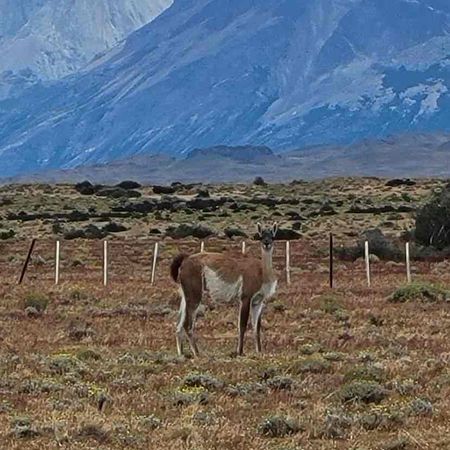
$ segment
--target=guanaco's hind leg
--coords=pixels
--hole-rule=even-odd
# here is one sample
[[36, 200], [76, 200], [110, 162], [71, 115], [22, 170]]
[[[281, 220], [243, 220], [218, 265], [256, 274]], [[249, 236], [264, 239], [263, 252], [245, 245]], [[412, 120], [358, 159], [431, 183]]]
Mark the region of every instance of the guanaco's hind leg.
[[240, 305], [238, 329], [239, 329], [239, 337], [238, 344], [237, 353], [240, 357], [243, 353], [244, 341], [245, 334], [247, 327], [249, 317], [250, 303], [243, 298]]
[[182, 342], [183, 333], [185, 333], [189, 343], [192, 352], [195, 357], [199, 356], [199, 353], [195, 338], [194, 332], [197, 309], [202, 297], [202, 289], [201, 284], [198, 286], [192, 286], [186, 287], [182, 281], [181, 294], [180, 318], [178, 323], [176, 337], [177, 335], [177, 347], [178, 355], [182, 356], [183, 353]]
[[186, 317], [183, 325], [190, 347], [194, 357], [199, 357], [199, 351], [197, 346], [195, 337], [194, 333], [197, 307], [194, 309], [187, 309], [186, 313]]
[[179, 314], [179, 320], [177, 325], [176, 334], [176, 339], [178, 357], [183, 355], [183, 341], [182, 343], [183, 335], [183, 329], [186, 316], [186, 300], [183, 288], [180, 288], [180, 294], [181, 298]]

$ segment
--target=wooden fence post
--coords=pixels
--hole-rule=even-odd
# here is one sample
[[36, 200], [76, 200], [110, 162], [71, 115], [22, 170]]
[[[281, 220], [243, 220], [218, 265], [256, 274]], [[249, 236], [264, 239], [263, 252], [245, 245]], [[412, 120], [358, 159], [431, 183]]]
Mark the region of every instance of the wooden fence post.
[[57, 285], [59, 284], [60, 274], [60, 240], [56, 241], [55, 260], [55, 285]]
[[244, 254], [245, 256], [246, 252], [246, 243], [244, 240], [242, 243], [242, 254]]
[[30, 261], [31, 257], [36, 241], [36, 239], [33, 239], [30, 246], [27, 256], [22, 268], [21, 274], [19, 279], [18, 284], [22, 284], [24, 277]]
[[365, 257], [366, 269], [367, 283], [369, 288], [371, 287], [371, 283], [370, 264], [370, 258], [369, 247], [369, 243], [367, 240], [365, 243]]
[[292, 284], [291, 283], [290, 268], [290, 242], [288, 239], [286, 242], [286, 280], [288, 285]]
[[159, 247], [159, 243], [157, 242], [156, 241], [154, 248], [153, 260], [152, 271], [151, 280], [151, 284], [154, 285], [155, 281], [156, 269], [158, 254]]
[[407, 282], [410, 283], [411, 283], [412, 279], [411, 276], [410, 257], [410, 244], [408, 241], [406, 244], [406, 264], [407, 278]]
[[332, 290], [334, 286], [334, 278], [333, 280], [334, 274], [334, 248], [333, 235], [334, 234], [330, 233], [329, 240], [329, 285]]
[[108, 241], [104, 240], [103, 244], [103, 285], [107, 287], [108, 281]]

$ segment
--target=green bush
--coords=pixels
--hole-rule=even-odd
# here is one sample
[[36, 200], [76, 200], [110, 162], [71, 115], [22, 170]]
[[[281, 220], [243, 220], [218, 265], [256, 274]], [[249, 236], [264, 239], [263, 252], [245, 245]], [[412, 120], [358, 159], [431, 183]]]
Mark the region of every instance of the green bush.
[[154, 430], [161, 427], [163, 423], [161, 419], [152, 414], [151, 415], [143, 416], [139, 417], [139, 422], [141, 426], [148, 430]]
[[330, 293], [329, 294], [325, 294], [319, 297], [320, 305], [321, 309], [326, 313], [331, 314], [335, 314], [335, 313], [344, 309], [340, 303], [341, 299], [338, 295]]
[[371, 430], [381, 429], [388, 430], [396, 429], [397, 428], [405, 423], [405, 414], [400, 410], [396, 411], [375, 411], [368, 413], [361, 414], [358, 421], [359, 425], [366, 430], [370, 431]]
[[266, 382], [267, 386], [274, 390], [291, 390], [294, 384], [294, 382], [291, 378], [283, 376], [276, 376], [272, 378], [269, 378]]
[[0, 230], [0, 240], [5, 240], [12, 239], [15, 235], [15, 231], [13, 230], [4, 231], [6, 230]]
[[404, 259], [403, 251], [387, 238], [379, 228], [366, 230], [354, 247], [340, 247], [335, 249], [336, 255], [342, 259], [354, 261], [359, 258], [363, 258], [365, 254], [365, 242], [368, 241], [371, 254], [376, 256], [382, 260], [391, 261], [400, 261]]
[[71, 374], [77, 376], [82, 375], [86, 372], [86, 368], [84, 364], [75, 356], [68, 354], [58, 354], [50, 357], [48, 361], [48, 367], [51, 373], [58, 375]]
[[99, 443], [105, 443], [109, 441], [110, 437], [109, 432], [104, 429], [102, 425], [94, 423], [88, 423], [81, 426], [76, 436], [79, 439], [91, 439], [96, 441]]
[[266, 384], [261, 383], [257, 382], [248, 382], [246, 383], [239, 383], [233, 386], [229, 386], [224, 390], [227, 394], [233, 397], [252, 397], [256, 395], [263, 395], [267, 394], [268, 389]]
[[443, 249], [450, 246], [450, 189], [446, 188], [442, 192], [434, 194], [430, 200], [417, 212], [416, 221], [415, 237], [417, 242], [425, 246], [431, 246], [439, 250]]
[[16, 438], [21, 439], [31, 439], [40, 436], [41, 432], [35, 428], [32, 424], [31, 420], [27, 417], [15, 417], [11, 423], [12, 433]]
[[385, 381], [386, 377], [385, 371], [380, 367], [370, 364], [370, 365], [359, 367], [355, 367], [349, 370], [344, 376], [344, 382], [348, 383], [354, 381], [368, 381], [381, 382]]
[[339, 396], [342, 402], [346, 403], [349, 402], [372, 403], [379, 403], [387, 397], [388, 393], [385, 388], [376, 382], [364, 381], [354, 381], [344, 385], [339, 392]]
[[95, 350], [87, 348], [88, 349], [81, 349], [77, 352], [76, 356], [79, 360], [84, 361], [92, 360], [94, 361], [98, 361], [102, 359], [102, 355], [98, 352]]
[[395, 303], [404, 303], [412, 301], [434, 302], [447, 301], [450, 299], [450, 293], [442, 288], [431, 284], [423, 283], [414, 283], [412, 284], [403, 286], [394, 291], [388, 298], [388, 301]]
[[289, 369], [289, 372], [297, 375], [307, 373], [314, 373], [316, 374], [329, 372], [331, 368], [331, 363], [323, 358], [317, 357], [309, 357], [297, 361], [292, 364]]
[[225, 384], [224, 382], [213, 377], [207, 374], [190, 373], [183, 380], [182, 385], [189, 388], [192, 387], [200, 387], [209, 390], [218, 390], [223, 388]]
[[278, 438], [290, 435], [297, 433], [300, 429], [299, 424], [293, 418], [282, 416], [272, 416], [265, 419], [259, 424], [258, 428], [258, 432], [264, 436], [274, 438]]
[[407, 409], [407, 411], [410, 416], [433, 416], [433, 405], [429, 400], [421, 398], [416, 398], [411, 401]]
[[46, 310], [49, 303], [49, 298], [45, 295], [37, 292], [33, 292], [27, 294], [23, 301], [23, 309], [30, 308], [35, 308], [40, 314]]

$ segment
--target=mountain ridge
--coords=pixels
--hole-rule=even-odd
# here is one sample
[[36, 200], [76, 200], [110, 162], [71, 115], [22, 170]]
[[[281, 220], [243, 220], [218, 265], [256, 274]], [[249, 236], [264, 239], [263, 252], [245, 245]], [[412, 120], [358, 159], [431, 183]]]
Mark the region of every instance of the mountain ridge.
[[438, 132], [450, 129], [447, 119], [450, 109], [450, 5], [440, 0], [378, 0], [322, 0], [301, 4], [293, 0], [243, 0], [238, 3], [227, 0], [176, 0], [174, 4], [154, 21], [133, 33], [121, 46], [106, 54], [81, 73], [47, 87], [30, 89], [12, 103], [0, 102], [0, 174], [7, 176], [44, 169], [71, 168], [81, 165], [101, 163], [142, 153], [186, 154], [195, 148], [207, 148], [219, 145], [251, 145], [283, 150], [314, 145], [348, 145], [365, 137], [374, 138], [406, 132]]
[[74, 2], [67, 0], [0, 0], [0, 8], [3, 18], [0, 22], [0, 98], [15, 95], [21, 86], [33, 85], [36, 81], [56, 80], [77, 72], [96, 56], [110, 49], [131, 33], [149, 22], [170, 6], [173, 0], [94, 0], [78, 0]]

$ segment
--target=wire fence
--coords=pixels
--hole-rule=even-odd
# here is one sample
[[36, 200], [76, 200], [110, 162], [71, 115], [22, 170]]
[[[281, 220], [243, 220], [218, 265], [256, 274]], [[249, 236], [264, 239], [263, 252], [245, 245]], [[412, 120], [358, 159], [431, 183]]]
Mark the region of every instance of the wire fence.
[[[169, 266], [173, 257], [180, 252], [191, 254], [203, 251], [240, 253], [257, 257], [261, 254], [258, 241], [190, 240], [148, 240], [134, 239], [101, 241], [87, 240], [57, 241], [49, 239], [36, 239], [30, 248], [30, 242], [22, 241], [13, 241], [0, 243], [0, 273], [12, 283], [19, 282], [23, 277], [23, 283], [30, 285], [37, 281], [51, 284], [84, 282], [102, 284], [106, 286], [118, 283], [146, 283], [156, 286], [169, 280]], [[416, 263], [413, 275], [409, 258], [403, 263], [390, 264], [386, 263], [370, 264], [370, 250], [366, 244], [366, 257], [353, 263], [337, 260], [333, 256], [332, 249], [337, 243], [330, 235], [330, 245], [303, 240], [287, 241], [276, 241], [273, 255], [274, 269], [278, 272], [281, 283], [293, 284], [302, 282], [306, 277], [314, 277], [315, 282], [332, 287], [339, 287], [340, 278], [349, 276], [369, 287], [385, 276], [397, 276], [400, 282], [410, 282], [417, 273], [430, 273], [433, 263]], [[26, 258], [32, 249], [28, 264]]]

